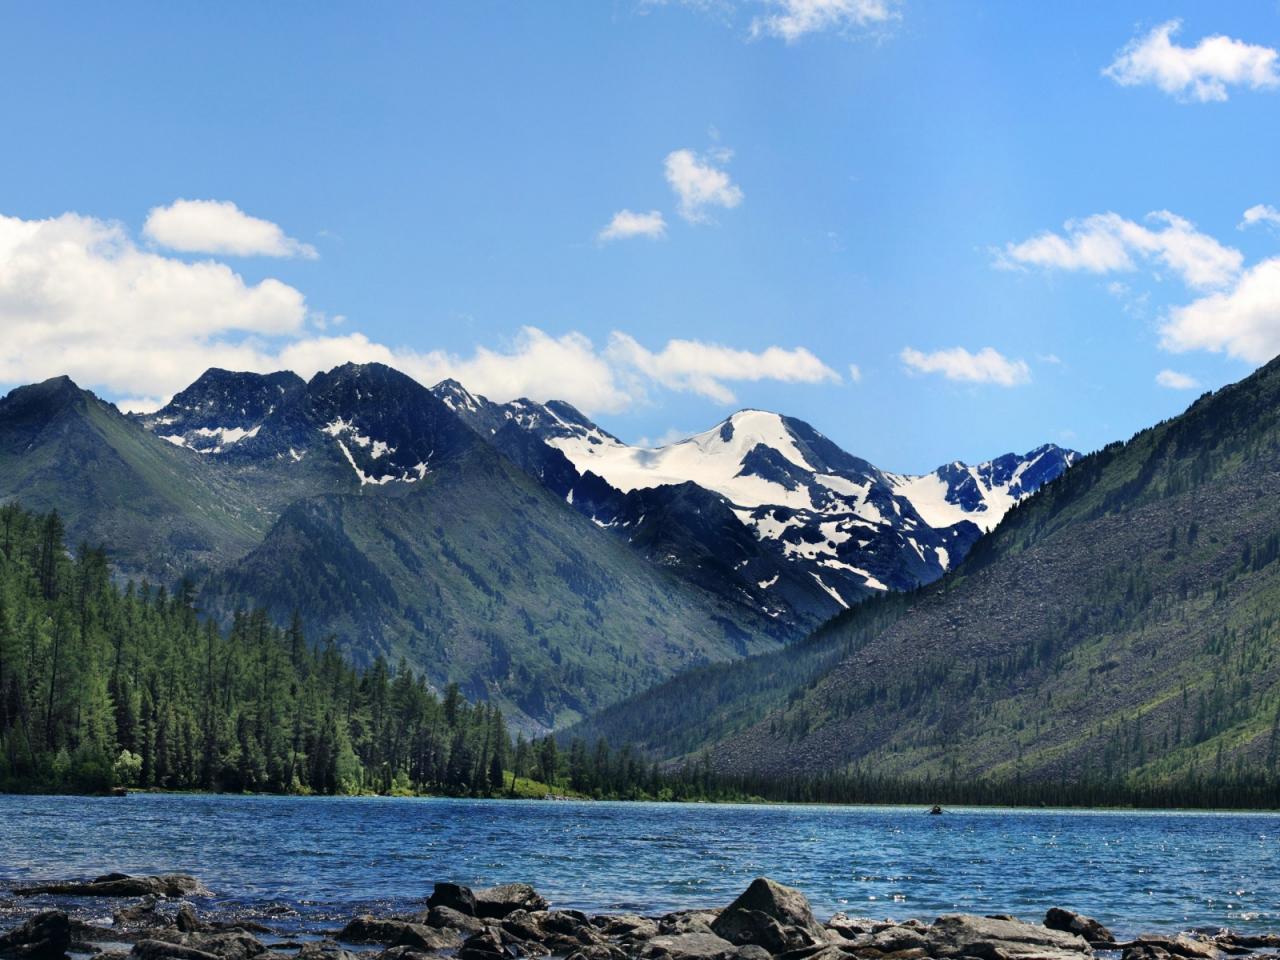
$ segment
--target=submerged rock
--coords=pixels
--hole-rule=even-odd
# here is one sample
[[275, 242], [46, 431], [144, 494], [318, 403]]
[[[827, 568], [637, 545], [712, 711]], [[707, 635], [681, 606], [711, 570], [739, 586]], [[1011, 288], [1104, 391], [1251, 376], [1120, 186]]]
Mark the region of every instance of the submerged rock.
[[151, 876], [133, 876], [114, 872], [89, 881], [69, 881], [18, 888], [14, 892], [22, 896], [47, 894], [67, 896], [139, 897], [149, 896], [168, 898], [177, 898], [185, 896], [210, 896], [210, 892], [197, 878], [184, 874], [167, 874]]
[[70, 920], [65, 912], [54, 910], [39, 913], [19, 926], [0, 935], [0, 957], [27, 960], [57, 960], [64, 957], [72, 941]]

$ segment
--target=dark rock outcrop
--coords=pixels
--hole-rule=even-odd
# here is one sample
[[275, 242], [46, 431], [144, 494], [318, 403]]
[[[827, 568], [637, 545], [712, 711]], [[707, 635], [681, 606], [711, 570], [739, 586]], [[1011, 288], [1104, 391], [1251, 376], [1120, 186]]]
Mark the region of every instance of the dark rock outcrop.
[[27, 960], [57, 960], [65, 955], [71, 943], [71, 925], [66, 912], [53, 910], [43, 912], [29, 919], [19, 926], [0, 935], [0, 957]]
[[478, 917], [500, 919], [517, 910], [538, 911], [548, 908], [548, 903], [530, 884], [520, 883], [511, 883], [474, 891], [475, 913]]
[[432, 951], [454, 949], [462, 944], [462, 938], [456, 931], [440, 929], [409, 921], [379, 918], [369, 915], [361, 915], [351, 920], [338, 934], [338, 940], [353, 943], [381, 943], [393, 946], [406, 946], [421, 950]]
[[813, 945], [826, 939], [825, 929], [816, 920], [805, 895], [799, 891], [762, 877], [754, 880], [742, 894], [712, 922], [711, 929], [717, 935], [737, 945], [756, 944], [777, 955], [789, 950]]
[[89, 881], [66, 881], [20, 888], [14, 890], [18, 895], [27, 896], [47, 894], [66, 896], [134, 897], [150, 896], [168, 898], [176, 898], [186, 896], [209, 896], [210, 892], [197, 878], [184, 874], [167, 874], [151, 876], [133, 876], [114, 872]]
[[433, 891], [427, 902], [428, 908], [442, 907], [451, 909], [466, 915], [477, 916], [477, 908], [476, 897], [470, 888], [459, 884], [448, 882], [435, 883]]
[[929, 956], [937, 958], [972, 957], [981, 960], [1080, 960], [1091, 955], [1089, 944], [1082, 938], [1074, 934], [1020, 921], [967, 915], [946, 915], [938, 918], [925, 935], [926, 943], [922, 944]]
[[1072, 911], [1055, 907], [1048, 910], [1043, 924], [1050, 929], [1072, 933], [1082, 937], [1094, 945], [1115, 943], [1115, 939], [1111, 932], [1097, 920]]

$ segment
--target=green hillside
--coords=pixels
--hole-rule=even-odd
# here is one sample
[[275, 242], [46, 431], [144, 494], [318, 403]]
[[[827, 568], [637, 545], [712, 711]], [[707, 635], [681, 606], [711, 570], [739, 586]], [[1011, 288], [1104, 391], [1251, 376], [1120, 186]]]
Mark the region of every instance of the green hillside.
[[951, 575], [928, 589], [854, 609], [784, 656], [758, 658], [675, 681], [606, 712], [595, 723], [615, 741], [631, 738], [666, 756], [708, 748], [718, 770], [772, 775], [854, 771], [892, 777], [1159, 781], [1176, 777], [1274, 772], [1280, 750], [1280, 439], [1280, 364], [1272, 363], [1245, 380], [1199, 400], [1185, 414], [1090, 456], [1010, 514]]

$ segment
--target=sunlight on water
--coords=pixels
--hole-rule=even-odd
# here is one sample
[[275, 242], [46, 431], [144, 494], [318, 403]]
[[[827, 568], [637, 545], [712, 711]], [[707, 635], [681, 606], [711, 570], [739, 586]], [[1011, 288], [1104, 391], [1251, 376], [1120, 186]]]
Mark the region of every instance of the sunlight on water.
[[929, 918], [948, 911], [1003, 912], [1038, 920], [1049, 906], [1062, 905], [1096, 916], [1122, 934], [1198, 926], [1258, 929], [1280, 926], [1280, 821], [1274, 815], [1028, 811], [966, 809], [931, 818], [918, 808], [861, 808], [134, 795], [124, 800], [0, 796], [0, 883], [110, 872], [195, 872], [227, 903], [254, 906], [276, 901], [296, 906], [305, 921], [350, 915], [361, 904], [407, 905], [427, 895], [436, 879], [479, 885], [518, 880], [530, 881], [558, 905], [595, 910], [660, 910], [727, 903], [757, 874], [803, 888], [818, 912]]

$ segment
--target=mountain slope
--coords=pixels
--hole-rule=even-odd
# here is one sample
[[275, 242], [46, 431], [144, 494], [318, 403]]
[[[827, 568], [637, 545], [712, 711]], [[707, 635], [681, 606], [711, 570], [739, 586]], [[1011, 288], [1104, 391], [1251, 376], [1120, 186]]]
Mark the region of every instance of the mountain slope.
[[546, 728], [573, 720], [690, 666], [776, 648], [780, 639], [768, 623], [735, 604], [720, 603], [655, 567], [572, 511], [494, 451], [478, 442], [464, 453], [440, 465], [408, 490], [390, 492], [380, 488], [302, 500], [290, 506], [260, 546], [210, 581], [200, 603], [225, 617], [241, 603], [261, 604], [280, 622], [299, 609], [309, 632], [335, 633], [352, 659], [361, 662], [381, 653], [393, 662], [403, 656], [437, 684], [459, 681], [466, 696], [499, 702], [536, 727]]
[[19, 500], [28, 508], [45, 511], [58, 509], [66, 524], [69, 543], [106, 544], [118, 573], [171, 582], [189, 567], [221, 563], [249, 549], [265, 529], [233, 483], [205, 471], [198, 455], [176, 448], [139, 429], [114, 407], [62, 377], [16, 389], [0, 400], [0, 500]]
[[636, 730], [655, 747], [657, 718], [668, 715], [669, 739], [686, 752], [704, 745], [695, 732], [701, 726], [717, 740], [710, 753], [719, 769], [773, 774], [858, 769], [896, 776], [1153, 780], [1177, 775], [1275, 771], [1280, 748], [1280, 399], [1280, 365], [1274, 362], [1252, 376], [1196, 402], [1185, 414], [1090, 456], [1014, 510], [949, 577], [920, 592], [852, 611], [797, 649], [796, 667], [770, 684], [767, 657], [701, 675], [702, 708], [686, 708], [682, 679], [605, 713], [599, 724], [619, 739]]
[[845, 452], [805, 422], [756, 409], [740, 411], [706, 432], [658, 449], [627, 446], [565, 402], [542, 404], [523, 399], [499, 405], [472, 394], [455, 381], [444, 381], [432, 390], [480, 434], [510, 456], [516, 427], [538, 438], [555, 453], [531, 457], [525, 441], [512, 457], [594, 521], [616, 532], [660, 562], [677, 562], [685, 553], [670, 546], [701, 543], [709, 554], [734, 560], [728, 565], [701, 564], [686, 571], [703, 585], [739, 599], [781, 621], [814, 627], [855, 602], [888, 590], [909, 590], [936, 579], [1014, 504], [1068, 468], [1079, 455], [1052, 445], [975, 466], [953, 463], [921, 478], [891, 474]]

